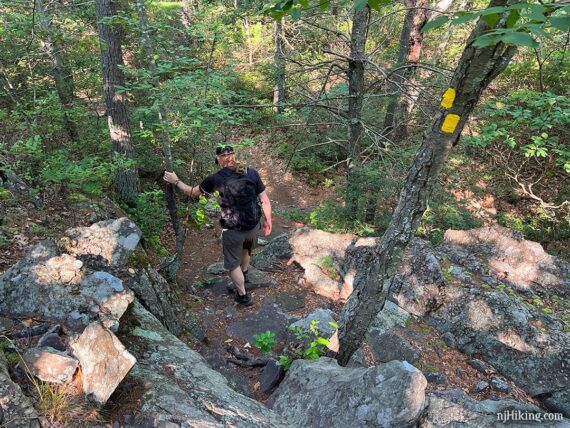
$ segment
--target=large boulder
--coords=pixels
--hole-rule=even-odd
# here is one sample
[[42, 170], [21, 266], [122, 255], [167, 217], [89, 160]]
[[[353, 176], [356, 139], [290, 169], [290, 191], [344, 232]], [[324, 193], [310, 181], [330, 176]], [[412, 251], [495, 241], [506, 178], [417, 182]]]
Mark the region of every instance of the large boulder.
[[477, 401], [471, 398], [461, 389], [428, 393], [428, 406], [419, 423], [419, 428], [469, 427], [487, 428], [520, 427], [534, 427], [539, 426], [553, 428], [566, 428], [570, 427], [569, 421], [550, 421], [539, 408], [531, 404], [521, 403], [511, 400], [491, 400]]
[[136, 301], [128, 313], [133, 325], [122, 325], [121, 336], [129, 351], [137, 357], [138, 362], [124, 381], [139, 386], [140, 404], [137, 416], [132, 425], [138, 427], [231, 426], [248, 428], [283, 427], [287, 426], [281, 417], [258, 402], [242, 395], [230, 388], [226, 379], [219, 373], [211, 369], [201, 355], [191, 349], [184, 343], [170, 333], [162, 324]]
[[348, 427], [414, 427], [424, 409], [426, 379], [420, 371], [406, 362], [393, 361], [383, 365], [366, 368], [346, 368], [338, 366], [335, 360], [323, 357], [317, 361], [297, 360], [293, 362], [284, 380], [275, 392], [273, 409], [284, 417], [291, 426], [300, 427], [322, 426], [343, 428]]
[[110, 328], [116, 328], [120, 317], [133, 298], [132, 292], [124, 288], [120, 280], [105, 272], [88, 273], [85, 268], [83, 262], [68, 254], [62, 254], [53, 241], [47, 240], [39, 243], [22, 259], [0, 276], [0, 312], [7, 316], [16, 317], [26, 316], [43, 317], [61, 322], [76, 330], [81, 331], [92, 320], [98, 319]]
[[149, 267], [135, 271], [126, 277], [125, 281], [130, 289], [134, 291], [135, 294], [141, 304], [155, 316], [175, 335], [179, 335], [185, 330], [189, 332], [200, 341], [204, 338], [204, 334], [200, 326], [198, 321], [193, 314], [187, 311], [176, 297], [170, 284], [153, 268]]
[[[548, 314], [527, 303], [521, 296], [543, 293], [562, 293], [570, 280], [568, 265], [546, 254], [533, 243], [515, 237], [503, 228], [484, 228], [471, 231], [447, 231], [445, 243], [435, 249], [425, 242], [414, 240], [408, 248], [390, 295], [405, 311], [421, 316], [441, 333], [453, 338], [454, 345], [463, 352], [486, 361], [502, 374], [553, 409], [565, 408], [560, 399], [570, 387], [570, 335], [564, 331], [564, 320], [557, 318], [563, 314]], [[530, 265], [536, 262], [533, 274], [529, 273]], [[545, 285], [533, 283], [538, 277]]]
[[39, 416], [37, 412], [34, 408], [29, 398], [24, 395], [19, 385], [12, 381], [8, 372], [6, 360], [2, 351], [0, 351], [0, 426], [8, 428], [40, 428]]
[[292, 260], [300, 265], [304, 270], [304, 277], [307, 285], [314, 289], [317, 293], [335, 300], [348, 298], [353, 288], [345, 283], [342, 274], [346, 249], [354, 239], [354, 235], [338, 235], [308, 228], [301, 228], [293, 232], [289, 239], [292, 250]]
[[67, 230], [61, 239], [59, 244], [66, 253], [73, 255], [84, 262], [93, 269], [118, 268], [125, 266], [130, 256], [135, 249], [142, 235], [140, 229], [130, 220], [126, 216], [118, 219], [101, 221], [89, 227], [80, 227]]
[[473, 273], [490, 276], [497, 280], [513, 286], [522, 291], [534, 289], [538, 286], [555, 294], [570, 297], [570, 264], [561, 259], [547, 254], [539, 243], [526, 240], [519, 233], [503, 227], [493, 226], [465, 231], [459, 230], [447, 230], [440, 248], [454, 264], [463, 266]]

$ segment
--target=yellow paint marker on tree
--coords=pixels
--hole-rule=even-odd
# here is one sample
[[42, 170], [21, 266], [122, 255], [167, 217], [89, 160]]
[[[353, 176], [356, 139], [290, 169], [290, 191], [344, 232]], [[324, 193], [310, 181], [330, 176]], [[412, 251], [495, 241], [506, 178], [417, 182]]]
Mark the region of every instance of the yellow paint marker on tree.
[[441, 107], [445, 108], [446, 109], [450, 109], [452, 106], [456, 96], [456, 92], [455, 89], [450, 87], [446, 91], [443, 95], [441, 103]]
[[460, 116], [455, 114], [448, 114], [445, 118], [441, 127], [441, 131], [445, 133], [453, 133], [455, 130], [457, 126], [460, 119]]

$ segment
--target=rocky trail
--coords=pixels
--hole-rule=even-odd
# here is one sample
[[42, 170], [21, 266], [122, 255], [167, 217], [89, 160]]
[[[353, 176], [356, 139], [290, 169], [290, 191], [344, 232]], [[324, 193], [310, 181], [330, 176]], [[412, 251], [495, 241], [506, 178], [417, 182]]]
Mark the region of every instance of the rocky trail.
[[[84, 202], [39, 215], [32, 204], [14, 203], [7, 208], [8, 218], [34, 224], [2, 258], [4, 270], [0, 272], [0, 427], [255, 427], [379, 427], [528, 426], [569, 427], [570, 407], [570, 263], [546, 253], [542, 247], [505, 228], [494, 226], [464, 231], [448, 230], [439, 246], [414, 238], [407, 250], [384, 307], [371, 326], [364, 343], [346, 367], [339, 367], [334, 360], [321, 356], [327, 339], [334, 341], [335, 322], [351, 291], [356, 267], [345, 256], [348, 245], [375, 245], [375, 239], [316, 231], [276, 214], [273, 233], [254, 253], [248, 287], [255, 303], [249, 307], [239, 306], [227, 291], [229, 282], [221, 266], [218, 224], [189, 234], [185, 262], [174, 288], [152, 267], [139, 244], [140, 229], [109, 201]], [[271, 159], [268, 146], [253, 150], [247, 163], [261, 171], [275, 211], [293, 207], [308, 211], [325, 196], [333, 196], [330, 188], [310, 188]], [[270, 330], [274, 336], [266, 352], [256, 348], [254, 335]], [[53, 231], [48, 240], [39, 241], [39, 227]], [[275, 361], [285, 355], [292, 363], [287, 371]], [[507, 422], [514, 415], [526, 415], [523, 421]]]

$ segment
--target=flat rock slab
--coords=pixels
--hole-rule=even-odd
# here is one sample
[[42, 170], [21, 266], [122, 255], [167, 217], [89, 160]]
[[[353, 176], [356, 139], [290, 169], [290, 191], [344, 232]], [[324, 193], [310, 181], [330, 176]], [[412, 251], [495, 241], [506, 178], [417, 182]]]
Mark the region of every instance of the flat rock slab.
[[65, 353], [49, 347], [30, 348], [24, 353], [23, 358], [27, 367], [34, 376], [45, 382], [64, 384], [71, 381], [78, 366], [78, 361]]
[[491, 400], [477, 401], [469, 397], [463, 390], [455, 389], [447, 391], [428, 393], [428, 405], [419, 423], [419, 427], [424, 428], [449, 427], [476, 427], [480, 428], [529, 427], [569, 428], [570, 424], [568, 420], [564, 421], [553, 422], [543, 417], [540, 421], [530, 419], [526, 421], [500, 420], [501, 415], [506, 416], [520, 412], [527, 417], [534, 416], [541, 416], [542, 411], [536, 406], [511, 400]]
[[240, 338], [253, 344], [253, 335], [265, 332], [267, 330], [272, 331], [275, 335], [276, 342], [284, 341], [287, 336], [287, 329], [289, 321], [287, 316], [277, 307], [270, 303], [263, 302], [259, 311], [253, 313], [230, 325], [226, 328], [226, 332], [231, 336]]
[[265, 271], [277, 271], [281, 269], [281, 261], [292, 258], [292, 250], [288, 239], [288, 235], [285, 233], [274, 238], [260, 251], [252, 256], [251, 263], [258, 269]]
[[335, 360], [323, 357], [316, 361], [300, 360], [294, 361], [274, 395], [275, 399], [273, 409], [280, 414], [294, 427], [315, 427], [324, 426], [333, 428], [360, 427], [413, 427], [423, 411], [427, 381], [421, 372], [409, 364], [396, 361], [381, 365], [367, 368], [353, 368], [339, 367]]
[[[246, 282], [245, 287], [247, 292], [258, 289], [277, 286], [277, 282], [268, 275], [251, 266], [248, 271], [248, 282]], [[227, 276], [215, 280], [211, 288], [212, 291], [215, 295], [226, 294], [228, 290], [233, 288], [233, 281]]]
[[84, 393], [100, 404], [104, 404], [119, 384], [136, 362], [135, 357], [129, 353], [116, 336], [109, 330], [104, 328], [98, 323], [91, 323], [77, 340], [70, 343], [75, 355], [79, 359], [82, 369]]
[[277, 386], [281, 380], [284, 374], [284, 369], [275, 360], [270, 360], [268, 364], [264, 368], [261, 374], [260, 382], [261, 384], [260, 389], [263, 393], [267, 393]]
[[306, 291], [300, 291], [291, 293], [287, 292], [278, 294], [272, 297], [270, 301], [275, 304], [281, 309], [286, 312], [290, 312], [295, 311], [301, 309], [305, 307], [305, 300], [307, 293]]

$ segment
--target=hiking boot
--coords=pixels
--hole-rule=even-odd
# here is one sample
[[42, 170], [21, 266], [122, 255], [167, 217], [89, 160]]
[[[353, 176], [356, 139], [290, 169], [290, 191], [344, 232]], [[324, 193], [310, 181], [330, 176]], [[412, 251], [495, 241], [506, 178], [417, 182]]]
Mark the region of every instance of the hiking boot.
[[236, 292], [234, 299], [237, 302], [242, 305], [246, 306], [250, 306], [252, 305], [252, 301], [251, 296], [246, 293], [244, 296], [240, 295]]

